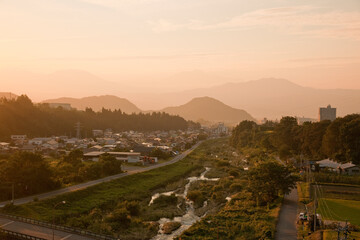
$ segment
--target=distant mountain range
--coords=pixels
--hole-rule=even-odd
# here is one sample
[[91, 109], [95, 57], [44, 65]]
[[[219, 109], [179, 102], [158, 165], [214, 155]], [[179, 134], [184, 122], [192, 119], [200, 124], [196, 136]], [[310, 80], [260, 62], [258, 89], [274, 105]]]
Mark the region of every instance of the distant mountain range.
[[126, 97], [136, 104], [141, 105], [145, 101], [151, 100], [152, 105], [163, 106], [165, 108], [163, 99], [167, 99], [166, 105], [179, 105], [196, 97], [207, 96], [217, 99], [223, 103], [239, 109], [245, 109], [258, 119], [266, 118], [273, 119], [279, 119], [283, 116], [293, 116], [317, 118], [319, 107], [325, 107], [330, 104], [337, 109], [338, 116], [343, 116], [348, 114], [360, 112], [360, 90], [330, 89], [317, 89], [298, 85], [284, 79], [262, 79], [253, 81], [236, 83], [229, 83], [213, 87], [163, 94], [142, 95], [140, 99], [135, 95]]
[[0, 98], [13, 99], [19, 97], [15, 94], [10, 92], [0, 92]]
[[233, 108], [213, 98], [207, 97], [198, 97], [200, 98], [195, 98], [186, 104], [175, 107], [168, 107], [161, 110], [162, 111], [174, 115], [178, 115], [188, 120], [199, 121], [217, 122], [223, 122], [229, 125], [234, 125], [244, 120], [249, 120], [256, 121], [250, 114], [243, 110]]
[[[195, 98], [189, 102], [183, 105], [174, 107], [169, 107], [158, 111], [168, 113], [172, 115], [178, 115], [188, 120], [198, 121], [209, 124], [217, 122], [223, 122], [230, 125], [236, 124], [244, 120], [256, 120], [249, 114], [243, 110], [233, 108], [215, 99], [208, 97], [203, 97], [199, 98]], [[77, 99], [75, 98], [61, 98], [42, 101], [45, 103], [69, 103], [73, 107], [80, 110], [84, 110], [86, 107], [90, 107], [95, 111], [100, 111], [103, 107], [107, 109], [120, 109], [126, 113], [138, 113], [143, 111], [126, 99], [108, 95], [103, 96], [95, 96]], [[154, 112], [152, 111], [144, 111], [147, 112]]]
[[115, 110], [116, 109], [120, 109], [124, 112], [129, 114], [134, 113], [138, 113], [142, 111], [135, 105], [126, 99], [110, 95], [105, 95], [103, 96], [94, 96], [82, 98], [61, 98], [46, 100], [42, 102], [47, 103], [69, 103], [73, 107], [79, 110], [85, 110], [85, 108], [89, 107], [96, 111], [100, 111], [103, 107], [107, 109]]
[[[45, 75], [34, 74], [27, 72], [0, 72], [0, 79], [8, 79], [1, 87], [17, 93], [19, 87], [28, 90], [30, 98], [35, 95], [44, 97], [44, 99], [63, 94], [70, 96], [92, 96], [109, 94], [122, 97], [125, 102], [126, 99], [137, 106], [127, 107], [118, 104], [114, 99], [105, 105], [101, 101], [98, 105], [96, 99], [91, 105], [94, 110], [99, 110], [102, 106], [113, 109], [119, 107], [125, 112], [138, 112], [142, 109], [163, 109], [169, 106], [179, 106], [196, 98], [206, 96], [217, 99], [225, 104], [237, 109], [244, 109], [257, 119], [261, 119], [265, 117], [269, 119], [279, 119], [283, 116], [295, 116], [313, 118], [317, 118], [319, 107], [324, 107], [330, 104], [337, 109], [338, 116], [343, 116], [348, 114], [360, 112], [360, 90], [330, 89], [318, 89], [301, 86], [284, 79], [277, 79], [271, 78], [245, 82], [235, 82], [215, 86], [218, 77], [222, 81], [237, 81], [233, 79], [222, 79], [220, 75], [212, 78], [205, 74], [194, 72], [174, 76], [167, 84], [174, 84], [183, 81], [189, 84], [198, 81], [204, 84], [208, 78], [210, 87], [183, 91], [176, 91], [168, 93], [143, 91], [149, 86], [138, 83], [139, 89], [130, 88], [116, 81], [110, 82], [85, 71], [67, 70]], [[70, 102], [73, 106], [80, 109], [84, 109], [84, 104]], [[155, 85], [161, 83], [155, 81]]]

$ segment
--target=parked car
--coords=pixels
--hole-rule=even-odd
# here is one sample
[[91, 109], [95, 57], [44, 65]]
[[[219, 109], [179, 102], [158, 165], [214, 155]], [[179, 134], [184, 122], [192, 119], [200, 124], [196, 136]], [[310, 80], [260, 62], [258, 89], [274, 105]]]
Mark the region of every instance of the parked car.
[[299, 219], [305, 221], [307, 220], [307, 217], [305, 213], [301, 212], [299, 215]]

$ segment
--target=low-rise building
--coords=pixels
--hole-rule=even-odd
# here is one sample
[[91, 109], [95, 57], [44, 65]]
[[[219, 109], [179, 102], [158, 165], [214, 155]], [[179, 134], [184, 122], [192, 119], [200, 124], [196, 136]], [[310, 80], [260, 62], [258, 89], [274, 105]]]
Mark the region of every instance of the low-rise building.
[[342, 164], [337, 162], [330, 159], [325, 159], [323, 160], [315, 162], [319, 165], [319, 168], [324, 170], [325, 169], [330, 171], [339, 173], [343, 174], [352, 175], [356, 175], [360, 174], [360, 167], [352, 163], [351, 162]]
[[11, 140], [16, 143], [22, 144], [26, 141], [27, 137], [27, 135], [11, 135]]
[[140, 162], [140, 153], [134, 152], [105, 152], [96, 151], [92, 152], [86, 153], [82, 156], [84, 156], [84, 160], [98, 161], [100, 158], [100, 156], [107, 153], [113, 156], [118, 160], [125, 161], [123, 162], [135, 163]]
[[349, 175], [359, 175], [360, 173], [360, 167], [350, 162], [350, 163], [341, 164], [340, 166], [341, 172], [341, 173]]

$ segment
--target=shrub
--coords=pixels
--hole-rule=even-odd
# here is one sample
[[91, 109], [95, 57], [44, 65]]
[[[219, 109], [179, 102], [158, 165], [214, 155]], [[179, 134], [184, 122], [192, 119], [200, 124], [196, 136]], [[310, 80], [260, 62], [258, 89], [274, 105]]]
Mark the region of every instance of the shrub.
[[240, 192], [242, 189], [243, 188], [241, 184], [237, 183], [234, 183], [230, 185], [230, 191], [233, 192]]
[[205, 199], [201, 191], [195, 190], [193, 191], [189, 191], [187, 195], [187, 198], [194, 202], [196, 206], [202, 206], [202, 205], [205, 200]]
[[169, 196], [163, 195], [162, 195], [158, 198], [154, 200], [154, 204], [157, 205], [161, 206], [176, 205], [178, 200], [178, 199], [174, 193]]

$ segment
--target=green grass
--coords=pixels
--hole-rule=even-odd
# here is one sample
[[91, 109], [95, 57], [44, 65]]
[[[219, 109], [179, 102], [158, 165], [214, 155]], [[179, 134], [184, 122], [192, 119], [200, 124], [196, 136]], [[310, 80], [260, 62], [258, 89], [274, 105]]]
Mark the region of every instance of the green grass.
[[[323, 217], [323, 219], [341, 221], [349, 220], [351, 224], [360, 226], [360, 201], [347, 200], [339, 199], [331, 199], [323, 198], [319, 200], [319, 205], [318, 210], [321, 214]], [[328, 210], [330, 209], [331, 211]]]
[[298, 182], [297, 184], [298, 198], [300, 202], [306, 203], [310, 201], [310, 193], [309, 189], [310, 189], [309, 183], [303, 182]]

